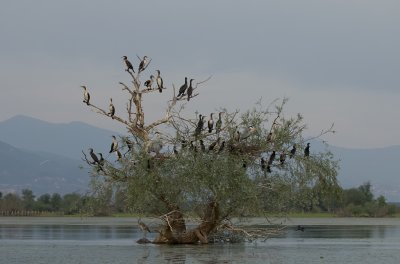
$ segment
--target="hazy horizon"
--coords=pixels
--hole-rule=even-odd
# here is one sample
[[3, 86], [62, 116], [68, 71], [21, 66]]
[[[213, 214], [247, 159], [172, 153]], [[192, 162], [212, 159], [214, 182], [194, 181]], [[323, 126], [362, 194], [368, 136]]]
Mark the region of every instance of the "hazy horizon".
[[191, 101], [186, 109], [189, 116], [197, 110], [207, 113], [219, 107], [246, 110], [262, 97], [266, 105], [276, 98], [290, 97], [286, 114], [291, 115], [302, 113], [309, 127], [308, 134], [315, 134], [334, 123], [337, 134], [324, 138], [332, 145], [353, 148], [369, 148], [400, 145], [398, 116], [400, 55], [399, 2], [392, 0], [375, 1], [337, 0], [319, 1], [315, 0], [231, 1], [227, 0], [192, 2], [178, 0], [166, 1], [78, 1], [23, 0], [4, 2], [0, 11], [0, 33], [2, 40], [0, 71], [1, 109], [0, 122], [20, 114], [51, 122], [80, 121], [111, 130], [123, 131], [123, 127], [92, 112], [82, 102], [82, 91], [79, 85], [87, 85], [96, 104], [107, 108], [109, 98], [113, 97], [118, 113], [126, 105], [118, 81], [130, 82], [120, 56], [127, 55], [137, 68], [136, 55], [149, 55], [153, 60], [144, 78], [160, 69], [168, 88], [162, 95], [151, 94], [146, 102], [148, 116], [153, 119], [164, 114], [165, 101], [170, 99], [172, 82], [179, 87], [186, 76], [200, 80], [212, 75], [212, 79], [200, 89], [200, 96]]

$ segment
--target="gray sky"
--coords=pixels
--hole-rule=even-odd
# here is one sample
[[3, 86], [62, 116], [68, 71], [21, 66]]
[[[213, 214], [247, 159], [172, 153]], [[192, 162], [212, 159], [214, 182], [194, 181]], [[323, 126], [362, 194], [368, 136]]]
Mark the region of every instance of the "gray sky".
[[[180, 86], [185, 75], [200, 80], [212, 75], [212, 79], [200, 89], [201, 95], [186, 108], [193, 113], [197, 110], [206, 113], [220, 106], [230, 109], [249, 109], [261, 96], [266, 103], [276, 98], [289, 97], [288, 114], [302, 113], [310, 127], [309, 134], [317, 133], [334, 122], [338, 133], [327, 138], [329, 143], [340, 146], [365, 148], [400, 144], [399, 100], [400, 66], [400, 2], [396, 0], [315, 0], [237, 1], [219, 0], [185, 1], [171, 0], [167, 1], [41, 0], [3, 0], [0, 12], [0, 122], [20, 113], [53, 122], [81, 121], [119, 131], [121, 127], [91, 112], [83, 105], [80, 85], [87, 85], [96, 104], [108, 107], [108, 97], [113, 97], [116, 107], [124, 102], [124, 95], [118, 85], [119, 81], [129, 81], [120, 57], [127, 54], [137, 67], [136, 54], [152, 57], [151, 71], [160, 68], [165, 83]], [[170, 89], [167, 93], [150, 95], [147, 103], [150, 118], [155, 118], [165, 107], [164, 101], [172, 95]]]

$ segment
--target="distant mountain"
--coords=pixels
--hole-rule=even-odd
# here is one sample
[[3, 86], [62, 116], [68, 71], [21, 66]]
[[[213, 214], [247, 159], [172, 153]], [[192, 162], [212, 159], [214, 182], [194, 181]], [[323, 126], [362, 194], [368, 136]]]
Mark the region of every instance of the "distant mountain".
[[0, 141], [0, 190], [5, 192], [14, 191], [19, 191], [25, 188], [31, 189], [35, 194], [52, 193], [56, 192], [62, 194], [73, 192], [85, 192], [88, 188], [89, 177], [88, 170], [79, 168], [83, 162], [65, 157], [59, 155], [41, 152], [34, 152], [22, 150]]
[[18, 148], [36, 151], [40, 151], [58, 154], [74, 159], [79, 159], [82, 155], [81, 150], [87, 150], [90, 146], [97, 152], [104, 152], [108, 151], [111, 143], [111, 136], [118, 133], [96, 127], [81, 122], [59, 123], [51, 123], [27, 116], [18, 115], [0, 123], [0, 140]]

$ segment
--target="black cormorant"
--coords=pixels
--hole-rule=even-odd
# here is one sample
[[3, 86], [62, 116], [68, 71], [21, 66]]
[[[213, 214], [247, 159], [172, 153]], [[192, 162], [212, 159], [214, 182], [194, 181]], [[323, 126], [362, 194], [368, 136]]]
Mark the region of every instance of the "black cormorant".
[[211, 133], [212, 133], [212, 132], [214, 125], [213, 114], [215, 113], [211, 113], [210, 115], [210, 119], [209, 119], [207, 124], [208, 126], [208, 132]]
[[192, 96], [193, 90], [192, 83], [194, 79], [190, 79], [190, 83], [188, 88], [187, 89], [187, 100], [189, 101]]
[[133, 68], [133, 66], [131, 62], [127, 59], [127, 56], [124, 56], [122, 57], [125, 63], [127, 68], [126, 67], [126, 71], [132, 70], [132, 72], [135, 72]]
[[195, 136], [201, 135], [200, 134], [203, 129], [204, 123], [204, 119], [206, 117], [200, 114], [199, 115], [199, 120], [197, 126], [195, 130]]
[[205, 147], [204, 142], [201, 138], [200, 140], [200, 146], [202, 151], [205, 152], [206, 148]]
[[215, 127], [217, 134], [219, 134], [221, 130], [222, 126], [222, 116], [223, 112], [219, 112], [219, 117], [215, 125]]
[[225, 141], [222, 141], [222, 142], [218, 150], [218, 153], [222, 152], [224, 149], [225, 145]]
[[304, 151], [304, 156], [307, 157], [310, 155], [310, 143], [307, 143], [307, 145]]
[[102, 153], [98, 153], [98, 154], [100, 157], [99, 161], [99, 165], [102, 165], [100, 166], [104, 165], [105, 161], [105, 159], [103, 157]]
[[83, 93], [84, 98], [83, 102], [87, 104], [88, 105], [90, 105], [90, 95], [88, 91], [87, 90], [86, 86], [81, 86], [84, 90], [84, 95]]
[[177, 96], [179, 98], [181, 96], [183, 96], [188, 86], [187, 85], [187, 77], [185, 77], [185, 83], [180, 87], [179, 92]]
[[109, 111], [109, 116], [113, 118], [115, 113], [115, 108], [112, 102], [112, 98], [110, 98]]
[[113, 134], [112, 139], [113, 137], [112, 142], [109, 153], [110, 153], [114, 152], [118, 150], [118, 141], [117, 141], [115, 136]]
[[264, 171], [266, 167], [266, 163], [264, 158], [262, 156], [260, 162], [260, 163], [262, 171]]
[[147, 58], [149, 57], [145, 56], [144, 56], [141, 62], [140, 62], [138, 71], [139, 73], [142, 72], [145, 68], [147, 64]]
[[293, 158], [296, 152], [296, 146], [295, 143], [290, 151], [290, 156], [289, 156], [291, 160], [292, 156]]
[[272, 165], [273, 161], [274, 161], [276, 156], [276, 152], [274, 151], [273, 150], [270, 156], [268, 161], [268, 165]]
[[93, 161], [93, 164], [97, 164], [95, 163], [99, 164], [99, 160], [95, 153], [94, 152], [92, 148], [89, 148], [89, 153]]
[[162, 93], [163, 85], [163, 80], [160, 75], [160, 70], [155, 70], [157, 71], [157, 75], [156, 80], [159, 92]]
[[299, 225], [298, 224], [296, 231], [300, 231], [304, 232], [305, 228], [303, 226]]
[[210, 144], [208, 150], [210, 151], [214, 150], [214, 149], [217, 144], [219, 144], [220, 140], [220, 137], [218, 137], [217, 140]]

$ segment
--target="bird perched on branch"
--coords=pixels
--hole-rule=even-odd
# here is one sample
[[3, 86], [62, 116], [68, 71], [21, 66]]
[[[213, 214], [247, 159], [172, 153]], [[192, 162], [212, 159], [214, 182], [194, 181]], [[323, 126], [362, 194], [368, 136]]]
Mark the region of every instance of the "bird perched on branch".
[[132, 63], [128, 60], [127, 56], [124, 56], [122, 57], [124, 61], [127, 68], [126, 67], [126, 71], [132, 70], [133, 73], [135, 73]]
[[254, 133], [256, 132], [256, 128], [255, 128], [251, 125], [247, 127], [241, 132], [241, 139], [243, 139], [243, 140], [248, 138], [249, 137]]
[[262, 156], [260, 162], [260, 163], [262, 171], [264, 171], [266, 167], [266, 162], [264, 158]]
[[307, 143], [307, 145], [304, 151], [304, 155], [305, 157], [309, 157], [310, 153], [310, 143]]
[[286, 159], [286, 154], [284, 150], [280, 155], [280, 159], [278, 160], [280, 160], [280, 164], [283, 165]]
[[89, 148], [89, 153], [93, 161], [93, 164], [100, 164], [99, 160], [97, 156], [94, 152], [92, 148]]
[[195, 134], [193, 135], [197, 136], [200, 135], [200, 134], [203, 129], [204, 123], [204, 119], [206, 117], [200, 114], [199, 115], [199, 120], [197, 126], [195, 130]]
[[185, 77], [185, 83], [180, 87], [179, 92], [177, 96], [178, 98], [184, 95], [185, 92], [188, 86], [187, 83], [187, 77]]
[[275, 150], [273, 151], [272, 152], [270, 156], [268, 161], [268, 165], [272, 165], [273, 161], [275, 160], [276, 154]]
[[192, 83], [194, 79], [190, 79], [190, 83], [188, 88], [187, 89], [187, 100], [189, 101], [192, 96], [193, 90], [193, 88]]
[[217, 134], [219, 134], [221, 130], [222, 126], [222, 116], [223, 112], [219, 112], [219, 117], [215, 125], [215, 127]]
[[208, 150], [210, 151], [214, 150], [215, 146], [218, 144], [219, 144], [221, 138], [219, 137], [218, 136], [217, 140], [210, 144]]
[[290, 159], [293, 158], [296, 152], [296, 146], [295, 143], [290, 151], [290, 156], [289, 157]]
[[115, 108], [112, 102], [112, 98], [110, 98], [109, 111], [108, 115], [113, 118], [114, 118], [115, 110]]
[[150, 90], [152, 89], [152, 85], [154, 80], [154, 76], [152, 75], [150, 75], [150, 79], [146, 80], [144, 83], [144, 85], [148, 88], [146, 89]]
[[160, 75], [160, 70], [156, 70], [157, 72], [156, 82], [158, 87], [159, 92], [162, 93], [162, 89], [164, 88], [163, 85], [163, 80]]
[[147, 59], [149, 57], [145, 56], [144, 56], [139, 65], [138, 71], [139, 73], [143, 71], [145, 68], [148, 62]]
[[215, 113], [211, 113], [210, 115], [210, 119], [209, 119], [207, 124], [208, 126], [208, 132], [211, 133], [212, 133], [212, 132], [214, 125], [213, 114]]
[[113, 137], [112, 142], [109, 153], [116, 152], [118, 149], [118, 142], [115, 136], [113, 134], [112, 139]]
[[86, 86], [81, 86], [84, 90], [84, 95], [83, 93], [84, 98], [83, 102], [87, 104], [88, 105], [90, 105], [90, 95], [88, 91], [87, 90]]

